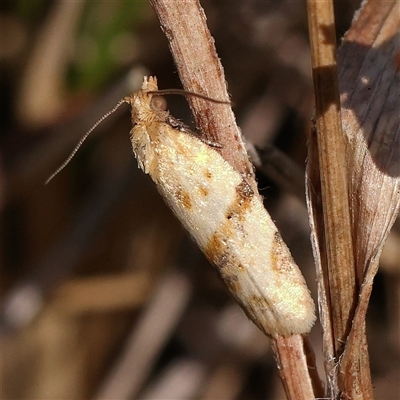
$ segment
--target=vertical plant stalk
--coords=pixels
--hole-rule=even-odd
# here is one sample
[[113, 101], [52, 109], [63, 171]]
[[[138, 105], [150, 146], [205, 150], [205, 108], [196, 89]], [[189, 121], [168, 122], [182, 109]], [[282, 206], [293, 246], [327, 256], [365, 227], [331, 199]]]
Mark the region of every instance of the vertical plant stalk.
[[330, 287], [325, 289], [329, 297], [325, 304], [330, 307], [329, 311], [324, 310], [323, 314], [331, 320], [333, 357], [337, 359], [342, 354], [344, 342], [349, 332], [351, 322], [354, 311], [356, 295], [356, 285], [350, 219], [346, 162], [346, 141], [341, 126], [340, 102], [337, 72], [335, 28], [332, 0], [307, 0], [312, 64], [316, 106], [316, 134], [320, 180], [323, 220], [323, 233], [325, 253], [322, 262], [324, 277], [319, 283]]
[[[175, 1], [167, 0], [149, 0], [158, 15], [163, 31], [166, 35], [182, 82], [185, 89], [202, 94], [215, 99], [225, 100], [229, 98], [222, 66], [216, 52], [213, 39], [206, 24], [206, 18], [198, 0]], [[232, 111], [227, 105], [212, 104], [212, 108], [208, 102], [190, 96], [189, 101], [195, 118], [196, 124], [206, 138], [222, 145], [221, 154], [249, 183], [258, 194], [252, 166], [249, 159]], [[314, 398], [313, 387], [308, 371], [308, 360], [304, 352], [301, 334], [284, 338], [272, 339], [275, 355], [288, 398], [294, 400], [307, 400]], [[317, 385], [321, 385], [318, 379]]]
[[[308, 176], [307, 199], [310, 216], [314, 254], [316, 258], [320, 313], [324, 334], [324, 348], [330, 398], [352, 400], [374, 399], [370, 372], [365, 319], [374, 277], [378, 269], [379, 258], [386, 238], [398, 214], [400, 206], [400, 61], [400, 15], [397, 1], [377, 2], [373, 0], [366, 0], [362, 5], [345, 36], [339, 54], [339, 79], [342, 121], [346, 146], [341, 148], [346, 157], [343, 167], [348, 178], [349, 205], [352, 242], [354, 246], [354, 260], [356, 307], [353, 314], [350, 307], [349, 331], [346, 337], [337, 338], [335, 315], [331, 310], [336, 306], [332, 299], [331, 272], [328, 243], [330, 239], [326, 227], [326, 196], [324, 192], [326, 175], [321, 160], [324, 148], [321, 138], [323, 133], [317, 119], [317, 126], [311, 132], [307, 170]], [[333, 26], [327, 19], [323, 20], [326, 2], [322, 1], [315, 4], [310, 0], [309, 5], [310, 28], [314, 57], [319, 57], [324, 53], [315, 48], [320, 31], [325, 31], [325, 43], [318, 43], [323, 48], [328, 45], [326, 29]], [[329, 70], [328, 64], [314, 65], [317, 96], [317, 113], [321, 112], [321, 105], [318, 100], [324, 93], [317, 88], [321, 85], [323, 69]], [[338, 339], [343, 341], [344, 349], [338, 352]], [[329, 110], [329, 93], [328, 102], [322, 112]], [[343, 194], [347, 195], [347, 189], [343, 187]], [[331, 100], [337, 101], [336, 94]]]
[[[229, 101], [229, 97], [223, 69], [215, 49], [214, 40], [210, 33], [206, 23], [206, 17], [198, 0], [173, 1], [161, 0], [149, 0], [153, 7], [160, 21], [161, 27], [167, 38], [184, 89], [205, 95], [211, 98]], [[190, 96], [188, 100], [194, 116], [196, 124], [207, 140], [221, 144], [221, 149], [217, 149], [221, 154], [248, 182], [257, 194], [258, 193], [254, 175], [253, 167], [249, 159], [232, 110], [228, 105], [214, 103], [210, 107], [210, 102]]]
[[358, 302], [351, 329], [340, 364], [341, 376], [340, 383], [344, 399], [373, 399], [373, 393], [369, 365], [365, 320], [374, 277], [378, 269], [379, 259], [383, 246], [391, 228], [398, 215], [400, 204], [400, 79], [400, 20], [399, 3], [395, 0], [383, 2], [368, 0], [363, 3], [343, 41], [339, 54], [339, 78], [342, 108], [342, 121], [349, 144], [348, 152], [349, 156], [348, 170], [351, 192], [351, 216], [353, 228], [353, 242], [356, 247], [356, 267], [359, 290]]
[[[295, 400], [300, 399], [307, 400], [324, 397], [324, 390], [316, 368], [313, 350], [309, 345], [308, 338], [304, 338], [300, 335], [294, 335], [287, 337], [279, 337], [276, 339], [271, 339], [271, 345], [278, 368], [279, 373], [287, 396], [289, 400]], [[308, 380], [303, 381], [304, 377]]]
[[348, 188], [346, 165], [346, 140], [342, 131], [336, 53], [336, 35], [332, 0], [307, 0], [312, 67], [316, 106], [315, 124], [311, 132], [308, 149], [307, 180], [307, 202], [310, 218], [312, 245], [316, 264], [320, 318], [323, 331], [323, 347], [328, 386], [328, 395], [332, 398], [338, 398], [340, 392], [339, 388], [337, 364], [349, 331], [355, 305], [356, 287], [349, 207]]

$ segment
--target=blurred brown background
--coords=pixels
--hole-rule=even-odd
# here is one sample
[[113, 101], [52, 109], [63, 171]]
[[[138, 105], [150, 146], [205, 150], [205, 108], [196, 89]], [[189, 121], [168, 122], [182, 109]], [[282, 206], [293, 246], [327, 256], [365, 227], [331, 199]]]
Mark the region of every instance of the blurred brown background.
[[[123, 106], [99, 127], [68, 166], [45, 187], [43, 182], [61, 164], [84, 133], [121, 98], [138, 89], [144, 74], [157, 76], [161, 89], [181, 86], [165, 38], [147, 1], [81, 1], [5, 0], [0, 4], [1, 49], [1, 138], [0, 175], [2, 295], [2, 398], [7, 399], [283, 399], [284, 395], [266, 339], [231, 300], [219, 279], [163, 202], [149, 178], [139, 171], [131, 150], [129, 131], [131, 126], [128, 106]], [[302, 177], [306, 156], [306, 145], [313, 100], [305, 1], [201, 1], [223, 65], [238, 122], [247, 140], [262, 149], [272, 145], [293, 159], [297, 173]], [[397, 399], [399, 394], [399, 303], [400, 227], [398, 222], [388, 240], [374, 288], [368, 323], [373, 380], [377, 399]], [[258, 172], [259, 187], [265, 203], [302, 270], [316, 300], [315, 279], [304, 198], [287, 189], [303, 186], [302, 179], [279, 183]], [[338, 38], [349, 28], [357, 1], [336, 2]], [[190, 124], [191, 116], [183, 98], [168, 98], [172, 114]], [[317, 358], [321, 360], [320, 333], [317, 325], [310, 334]]]

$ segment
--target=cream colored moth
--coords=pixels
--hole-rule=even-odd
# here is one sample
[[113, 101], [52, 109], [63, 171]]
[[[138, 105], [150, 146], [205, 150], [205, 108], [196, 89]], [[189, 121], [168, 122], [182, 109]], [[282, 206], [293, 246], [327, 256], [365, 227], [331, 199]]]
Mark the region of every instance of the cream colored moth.
[[[156, 77], [145, 77], [141, 90], [122, 100], [111, 112], [124, 102], [131, 104], [133, 128], [130, 133], [132, 147], [140, 168], [152, 178], [162, 196], [211, 263], [215, 266], [221, 277], [236, 300], [250, 319], [265, 333], [274, 337], [281, 335], [301, 334], [309, 332], [315, 320], [314, 304], [302, 275], [263, 204], [248, 184], [214, 148], [203, 141], [185, 125], [170, 115], [166, 108], [166, 100], [158, 94]], [[107, 113], [84, 137], [64, 164], [51, 176], [49, 180], [65, 166], [88, 135], [109, 113]]]

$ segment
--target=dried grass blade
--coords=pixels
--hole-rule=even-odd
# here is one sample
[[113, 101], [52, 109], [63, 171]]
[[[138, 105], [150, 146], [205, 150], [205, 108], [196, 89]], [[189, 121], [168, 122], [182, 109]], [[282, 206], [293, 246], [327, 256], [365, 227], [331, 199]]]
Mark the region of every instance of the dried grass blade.
[[341, 362], [341, 368], [345, 398], [372, 398], [372, 390], [369, 375], [367, 345], [365, 333], [365, 319], [374, 277], [378, 269], [379, 257], [386, 239], [399, 211], [400, 203], [400, 44], [400, 13], [398, 1], [378, 2], [369, 0], [365, 3], [345, 36], [339, 55], [342, 114], [343, 127], [348, 139], [347, 155], [351, 156], [347, 165], [350, 185], [351, 218], [353, 229], [353, 242], [355, 246], [357, 282], [360, 287], [358, 304], [350, 333]]
[[[318, 227], [318, 231], [313, 233], [314, 249], [319, 249], [315, 257], [322, 256], [318, 262], [321, 268], [320, 272], [319, 291], [326, 293], [320, 304], [322, 323], [330, 342], [325, 342], [325, 348], [328, 352], [327, 359], [332, 360], [341, 354], [344, 341], [348, 333], [355, 306], [356, 292], [354, 262], [351, 233], [348, 192], [347, 172], [345, 159], [346, 139], [341, 128], [340, 105], [337, 72], [335, 28], [333, 8], [333, 2], [329, 0], [309, 0], [307, 4], [311, 47], [311, 54], [316, 105], [316, 121], [314, 135], [310, 138], [308, 169], [309, 185], [309, 201], [314, 227]], [[327, 374], [333, 376], [333, 370]]]

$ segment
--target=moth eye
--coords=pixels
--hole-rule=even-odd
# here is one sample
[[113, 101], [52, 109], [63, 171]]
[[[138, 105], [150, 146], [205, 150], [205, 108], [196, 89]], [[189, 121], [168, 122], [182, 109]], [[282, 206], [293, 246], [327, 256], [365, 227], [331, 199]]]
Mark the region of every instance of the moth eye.
[[166, 99], [162, 96], [158, 95], [153, 95], [151, 101], [151, 107], [152, 107], [154, 111], [166, 111], [168, 107]]

